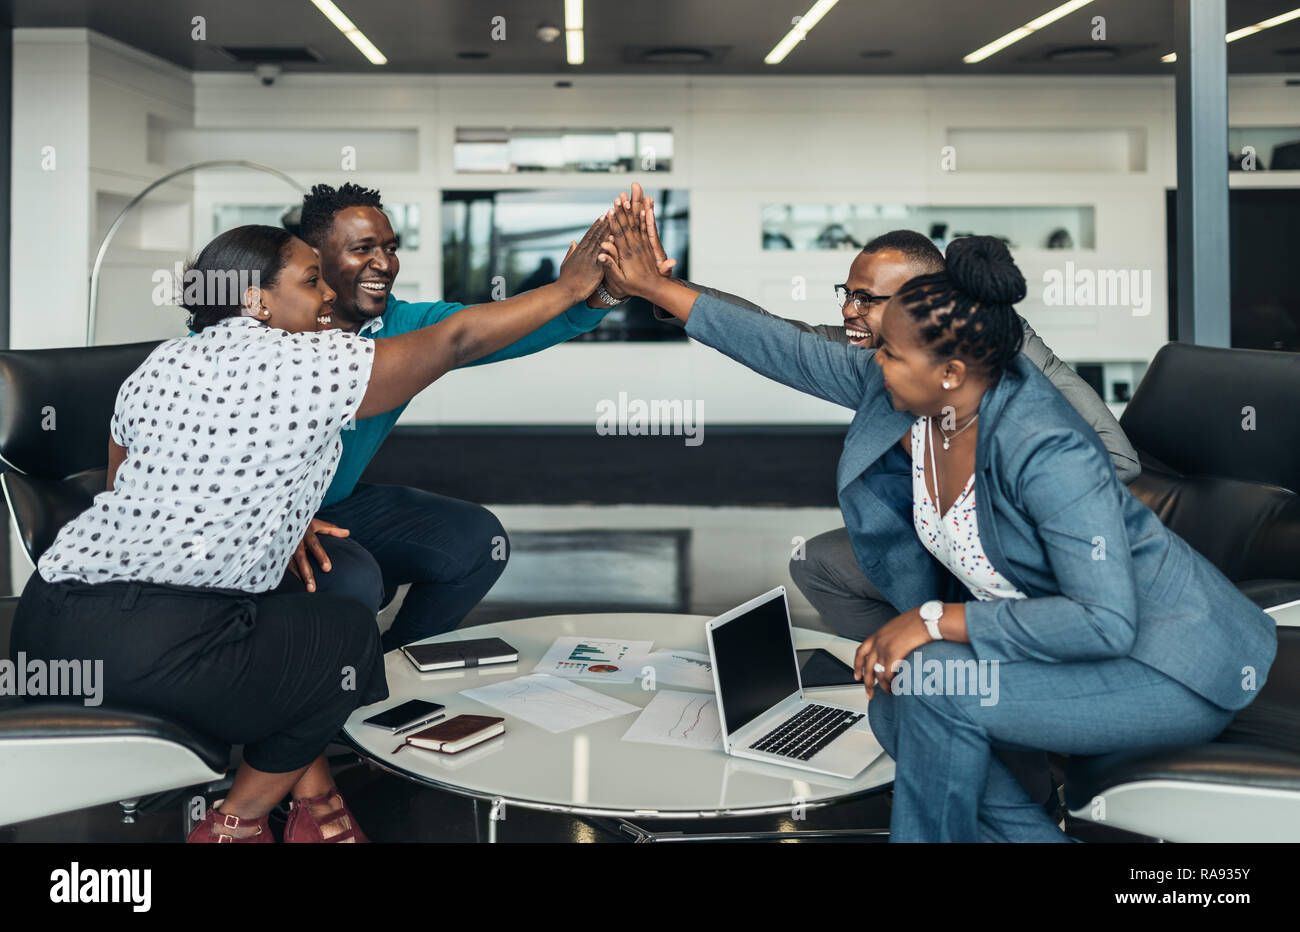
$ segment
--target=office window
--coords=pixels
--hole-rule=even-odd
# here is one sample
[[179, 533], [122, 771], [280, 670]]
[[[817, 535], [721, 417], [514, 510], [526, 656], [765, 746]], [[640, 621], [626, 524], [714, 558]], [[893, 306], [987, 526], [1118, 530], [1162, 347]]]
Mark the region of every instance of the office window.
[[1230, 127], [1228, 132], [1229, 152], [1229, 169], [1235, 171], [1273, 171], [1300, 170], [1300, 127], [1261, 126], [1257, 127]]
[[972, 234], [998, 236], [1014, 249], [1095, 250], [1095, 209], [1090, 206], [970, 206], [950, 207], [895, 204], [767, 204], [761, 208], [763, 250], [814, 250], [859, 249], [875, 236], [900, 228], [926, 233], [942, 249], [951, 239]]
[[[593, 190], [517, 190], [444, 191], [442, 204], [443, 290], [446, 300], [474, 304], [505, 298], [555, 281], [570, 241], [579, 240], [593, 221], [613, 202], [609, 189]], [[582, 341], [657, 341], [686, 339], [683, 328], [655, 319], [650, 303], [636, 297], [610, 312], [598, 328], [575, 339]], [[658, 227], [667, 255], [677, 260], [674, 276], [688, 278], [688, 237], [689, 203], [687, 191], [649, 187], [645, 193], [655, 198]]]
[[673, 155], [673, 133], [665, 129], [563, 129], [473, 128], [459, 127], [456, 132], [453, 156], [454, 171], [465, 173], [578, 172], [616, 173], [671, 170]]
[[[214, 206], [212, 216], [212, 237], [241, 225], [256, 224], [293, 228], [284, 221], [289, 212], [300, 205], [300, 200], [295, 202], [271, 205], [263, 204], [220, 204]], [[420, 206], [413, 203], [385, 203], [383, 208], [388, 217], [398, 238], [400, 249], [413, 250], [420, 248]]]

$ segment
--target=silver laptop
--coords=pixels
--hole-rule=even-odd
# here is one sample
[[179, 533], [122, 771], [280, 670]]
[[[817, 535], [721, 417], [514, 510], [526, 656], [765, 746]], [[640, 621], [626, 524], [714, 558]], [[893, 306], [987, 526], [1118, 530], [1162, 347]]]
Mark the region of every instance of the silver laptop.
[[882, 753], [862, 711], [805, 698], [784, 587], [778, 587], [706, 623], [706, 632], [726, 753], [733, 756], [779, 764], [845, 778], [855, 777]]

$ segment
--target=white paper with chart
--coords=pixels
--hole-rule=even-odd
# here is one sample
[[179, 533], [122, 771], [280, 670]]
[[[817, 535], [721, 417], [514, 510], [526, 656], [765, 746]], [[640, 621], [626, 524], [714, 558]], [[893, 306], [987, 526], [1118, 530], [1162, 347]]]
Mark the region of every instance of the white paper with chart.
[[463, 695], [554, 733], [565, 731], [637, 711], [636, 706], [605, 695], [565, 679], [543, 674], [532, 674], [526, 676], [473, 689], [460, 691]]
[[723, 750], [721, 726], [715, 698], [712, 694], [691, 693], [672, 690], [660, 690], [625, 734], [622, 740], [701, 749]]
[[578, 637], [559, 637], [552, 645], [534, 668], [534, 672], [572, 679], [596, 680], [625, 684], [633, 682], [638, 676], [653, 645], [653, 641], [628, 641], [617, 639]]

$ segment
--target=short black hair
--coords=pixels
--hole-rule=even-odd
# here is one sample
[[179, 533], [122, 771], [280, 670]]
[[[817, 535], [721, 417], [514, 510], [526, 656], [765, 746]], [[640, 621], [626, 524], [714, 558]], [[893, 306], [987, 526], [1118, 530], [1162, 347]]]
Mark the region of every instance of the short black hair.
[[888, 250], [900, 251], [918, 275], [936, 273], [945, 270], [945, 261], [943, 255], [935, 244], [926, 236], [918, 232], [910, 230], [895, 230], [880, 235], [869, 241], [862, 249], [862, 253], [869, 255]]
[[332, 226], [335, 215], [338, 211], [352, 207], [363, 206], [383, 210], [379, 191], [351, 183], [346, 183], [336, 189], [326, 184], [316, 184], [304, 198], [302, 203], [299, 237], [317, 249], [322, 245]]
[[190, 314], [188, 326], [193, 333], [226, 319], [241, 315], [245, 286], [273, 288], [286, 263], [290, 245], [294, 238], [287, 230], [265, 225], [245, 225], [226, 231], [212, 240], [186, 268], [181, 303]]

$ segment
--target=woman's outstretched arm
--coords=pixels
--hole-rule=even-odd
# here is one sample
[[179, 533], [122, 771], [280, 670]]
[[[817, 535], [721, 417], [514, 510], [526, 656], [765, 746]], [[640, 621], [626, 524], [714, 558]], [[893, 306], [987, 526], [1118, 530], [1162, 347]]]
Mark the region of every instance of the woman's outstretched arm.
[[644, 209], [638, 217], [629, 209], [615, 209], [610, 220], [610, 240], [603, 244], [600, 259], [608, 280], [622, 293], [644, 297], [685, 323], [687, 334], [769, 378], [833, 403], [857, 409], [868, 392], [883, 385], [878, 366], [874, 365], [874, 352], [831, 342], [818, 335], [804, 332], [780, 318], [760, 315], [661, 276], [648, 231], [649, 220]]
[[466, 308], [429, 327], [374, 341], [374, 359], [366, 392], [356, 415], [358, 419], [388, 411], [407, 401], [444, 374], [512, 344], [590, 295], [602, 279], [603, 269], [596, 259], [601, 241], [607, 232], [608, 213], [597, 220], [578, 243], [571, 245], [556, 282], [538, 288], [500, 304], [488, 304]]

